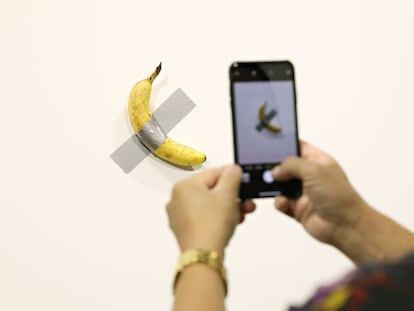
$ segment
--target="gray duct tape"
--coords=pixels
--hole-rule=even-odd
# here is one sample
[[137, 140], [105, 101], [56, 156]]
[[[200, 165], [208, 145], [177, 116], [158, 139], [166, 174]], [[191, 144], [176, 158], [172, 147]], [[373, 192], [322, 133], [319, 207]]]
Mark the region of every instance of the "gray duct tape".
[[152, 118], [136, 133], [142, 144], [143, 144], [152, 152], [155, 150], [166, 140], [167, 136], [165, 132], [163, 131], [158, 122], [156, 119]]
[[[169, 96], [165, 102], [161, 106], [157, 108], [152, 117], [153, 123], [158, 124], [162, 132], [163, 130], [165, 137], [196, 105], [181, 89], [177, 89], [173, 94]], [[137, 135], [140, 131], [133, 135], [116, 150], [111, 154], [111, 158], [125, 173], [129, 173], [133, 169], [151, 153], [141, 142]]]

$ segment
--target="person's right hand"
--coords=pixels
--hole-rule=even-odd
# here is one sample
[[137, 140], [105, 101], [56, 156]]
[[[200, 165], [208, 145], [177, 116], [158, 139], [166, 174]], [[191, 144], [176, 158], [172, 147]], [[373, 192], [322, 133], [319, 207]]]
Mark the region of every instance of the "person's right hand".
[[313, 146], [302, 141], [301, 144], [301, 158], [297, 157], [292, 157], [287, 159], [279, 166], [275, 168], [272, 173], [276, 180], [281, 181], [297, 178], [301, 179], [303, 184], [303, 195], [296, 200], [290, 200], [283, 196], [279, 196], [275, 198], [275, 204], [278, 210], [294, 218], [301, 223], [304, 227], [312, 236], [321, 241], [331, 244], [335, 243], [335, 234], [338, 228], [354, 226], [357, 221], [360, 214], [365, 207], [365, 203], [350, 184], [344, 172], [334, 159], [325, 153]]

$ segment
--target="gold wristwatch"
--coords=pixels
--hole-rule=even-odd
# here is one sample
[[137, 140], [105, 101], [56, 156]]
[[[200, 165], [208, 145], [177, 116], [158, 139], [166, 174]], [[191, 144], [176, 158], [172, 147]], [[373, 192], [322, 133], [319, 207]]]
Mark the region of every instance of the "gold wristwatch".
[[210, 268], [217, 272], [222, 279], [225, 292], [225, 295], [227, 295], [227, 278], [226, 271], [223, 265], [222, 260], [219, 255], [216, 251], [211, 251], [200, 249], [191, 249], [182, 253], [177, 264], [176, 271], [173, 284], [173, 289], [174, 293], [178, 282], [181, 272], [187, 267], [194, 264], [200, 263], [205, 264]]

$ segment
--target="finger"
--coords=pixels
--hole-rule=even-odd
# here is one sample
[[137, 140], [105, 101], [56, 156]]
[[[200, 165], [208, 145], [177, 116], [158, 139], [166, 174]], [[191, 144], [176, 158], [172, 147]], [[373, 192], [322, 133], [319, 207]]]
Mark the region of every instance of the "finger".
[[272, 174], [275, 179], [279, 181], [284, 181], [289, 180], [295, 178], [303, 179], [306, 170], [311, 164], [311, 163], [301, 158], [297, 157], [289, 157], [280, 165], [276, 167], [272, 170]]
[[302, 157], [307, 158], [312, 154], [312, 150], [314, 149], [314, 146], [313, 146], [309, 143], [303, 140], [300, 140], [300, 152]]
[[311, 202], [308, 196], [306, 195], [302, 195], [297, 201], [295, 205], [294, 212], [294, 218], [298, 221], [302, 223], [305, 218], [305, 216], [310, 208]]
[[213, 168], [205, 170], [193, 176], [192, 179], [202, 183], [208, 187], [209, 188], [211, 188], [215, 186], [220, 176], [220, 175], [225, 168], [226, 167], [215, 167], [217, 168]]
[[238, 195], [240, 185], [241, 181], [242, 170], [241, 169], [238, 165], [230, 165], [225, 167], [222, 171], [216, 184], [214, 188], [218, 191], [222, 191], [227, 193], [236, 198]]
[[295, 210], [293, 205], [291, 203], [288, 207], [288, 208], [285, 213], [288, 216], [294, 218]]
[[300, 143], [301, 153], [301, 154], [303, 158], [314, 162], [321, 163], [331, 163], [336, 161], [330, 156], [330, 155], [318, 148], [314, 146], [309, 143], [302, 140]]
[[244, 213], [252, 213], [256, 208], [256, 204], [251, 200], [247, 200], [241, 203], [240, 204], [241, 211]]
[[275, 201], [274, 203], [277, 210], [283, 213], [285, 213], [289, 210], [290, 206], [290, 202], [286, 197], [282, 196], [277, 196], [276, 198], [275, 196]]

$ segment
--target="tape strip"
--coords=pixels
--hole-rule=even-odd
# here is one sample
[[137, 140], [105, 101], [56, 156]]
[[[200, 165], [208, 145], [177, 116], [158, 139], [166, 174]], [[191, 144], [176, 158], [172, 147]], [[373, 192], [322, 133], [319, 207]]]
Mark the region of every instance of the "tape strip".
[[142, 144], [143, 144], [152, 152], [155, 150], [166, 140], [167, 136], [160, 126], [157, 120], [153, 118], [151, 118], [136, 134], [136, 135], [140, 140]]
[[[158, 125], [161, 131], [163, 131], [165, 136], [196, 106], [194, 102], [179, 88], [174, 93], [170, 95], [162, 105], [157, 108], [152, 117], [153, 123]], [[129, 173], [131, 171], [151, 153], [140, 141], [137, 135], [140, 131], [133, 135], [110, 155], [113, 160], [125, 173]], [[149, 123], [148, 121], [144, 127]]]
[[126, 141], [115, 151], [111, 155], [111, 157], [116, 164], [126, 173], [128, 173], [134, 169], [137, 165], [151, 153], [140, 141], [138, 137], [134, 134]]

